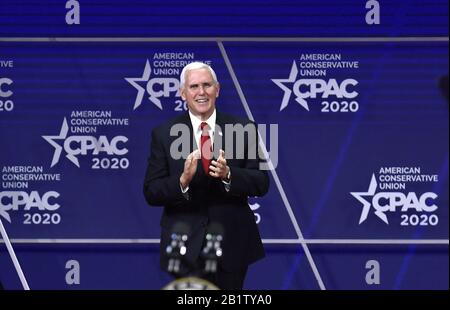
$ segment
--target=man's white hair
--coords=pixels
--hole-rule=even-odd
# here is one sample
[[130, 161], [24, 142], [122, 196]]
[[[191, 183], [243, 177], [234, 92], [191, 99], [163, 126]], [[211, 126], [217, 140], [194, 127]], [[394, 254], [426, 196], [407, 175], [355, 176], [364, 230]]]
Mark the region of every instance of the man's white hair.
[[212, 67], [204, 63], [200, 62], [192, 62], [187, 65], [183, 68], [181, 73], [180, 76], [180, 88], [184, 87], [186, 75], [188, 71], [199, 69], [208, 69], [211, 74], [215, 83], [217, 84], [218, 82], [217, 77]]

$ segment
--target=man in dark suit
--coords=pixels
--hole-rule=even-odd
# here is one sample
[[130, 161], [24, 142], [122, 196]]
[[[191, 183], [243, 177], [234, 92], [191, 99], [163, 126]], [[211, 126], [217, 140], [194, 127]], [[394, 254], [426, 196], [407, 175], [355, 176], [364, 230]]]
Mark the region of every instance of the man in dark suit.
[[[180, 276], [200, 276], [212, 282], [222, 289], [242, 289], [248, 265], [264, 257], [264, 250], [254, 216], [248, 205], [247, 196], [263, 196], [268, 191], [269, 181], [267, 172], [260, 169], [261, 160], [258, 155], [252, 157], [258, 149], [258, 134], [244, 136], [244, 144], [233, 143], [233, 148], [242, 156], [233, 156], [217, 146], [224, 145], [223, 141], [234, 137], [235, 133], [227, 135], [226, 125], [249, 128], [256, 132], [256, 126], [252, 122], [221, 113], [216, 111], [215, 102], [219, 94], [220, 87], [213, 69], [208, 65], [196, 62], [188, 65], [183, 69], [180, 79], [180, 94], [187, 103], [189, 111], [152, 130], [151, 150], [144, 185], [144, 194], [148, 203], [155, 206], [165, 206], [161, 221], [161, 268], [167, 270], [168, 259], [164, 253], [169, 242], [173, 227], [177, 223], [182, 222], [189, 226], [189, 236], [184, 264]], [[219, 223], [223, 229], [224, 236], [222, 244], [223, 255], [216, 273], [210, 276], [203, 276], [202, 271], [201, 251], [204, 245], [205, 236], [210, 223]], [[181, 139], [178, 131], [173, 128], [186, 128], [188, 133], [187, 137], [189, 149], [182, 158], [175, 154], [178, 148], [172, 146]]]

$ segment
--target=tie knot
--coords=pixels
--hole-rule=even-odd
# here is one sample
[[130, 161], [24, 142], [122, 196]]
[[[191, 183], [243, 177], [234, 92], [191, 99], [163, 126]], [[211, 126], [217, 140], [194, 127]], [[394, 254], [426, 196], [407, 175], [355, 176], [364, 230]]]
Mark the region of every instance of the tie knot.
[[210, 135], [209, 137], [209, 131], [210, 127], [209, 126], [206, 122], [202, 122], [200, 125], [201, 131], [201, 136], [206, 138], [207, 136], [209, 139]]
[[206, 122], [202, 122], [200, 125], [201, 131], [202, 131], [202, 135], [208, 135], [209, 126]]
[[201, 134], [202, 136], [209, 137], [209, 131], [208, 133], [209, 128], [208, 124], [206, 122], [202, 122], [200, 126], [202, 132]]

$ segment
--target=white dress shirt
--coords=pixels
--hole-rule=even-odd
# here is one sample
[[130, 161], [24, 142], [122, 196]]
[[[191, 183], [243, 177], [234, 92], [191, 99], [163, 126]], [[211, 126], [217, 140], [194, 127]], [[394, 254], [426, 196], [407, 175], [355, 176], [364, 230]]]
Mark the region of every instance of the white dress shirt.
[[[194, 137], [196, 144], [196, 149], [198, 149], [200, 145], [201, 135], [202, 135], [201, 124], [202, 122], [206, 122], [209, 126], [208, 133], [210, 137], [211, 141], [211, 146], [213, 149], [214, 141], [214, 131], [216, 123], [216, 110], [214, 110], [211, 116], [205, 121], [203, 121], [188, 110], [193, 130]], [[189, 185], [183, 189], [180, 183], [181, 190], [186, 199], [189, 199], [188, 193]], [[222, 180], [226, 191], [230, 191], [231, 181], [227, 182]]]

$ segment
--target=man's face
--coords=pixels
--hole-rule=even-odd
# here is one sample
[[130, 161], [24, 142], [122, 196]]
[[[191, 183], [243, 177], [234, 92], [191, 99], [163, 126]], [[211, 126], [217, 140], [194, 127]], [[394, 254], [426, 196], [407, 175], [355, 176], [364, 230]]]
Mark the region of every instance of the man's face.
[[204, 68], [198, 69], [191, 70], [186, 73], [184, 86], [181, 90], [181, 98], [187, 102], [189, 109], [193, 114], [203, 119], [207, 119], [213, 112], [215, 108], [215, 101], [219, 94], [220, 87], [218, 83], [215, 83], [211, 74], [208, 69]]

